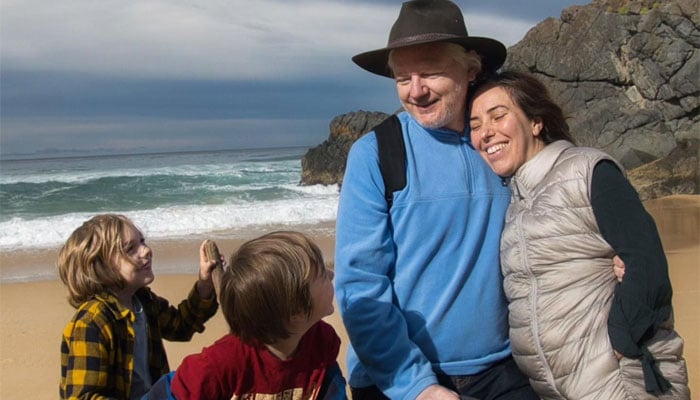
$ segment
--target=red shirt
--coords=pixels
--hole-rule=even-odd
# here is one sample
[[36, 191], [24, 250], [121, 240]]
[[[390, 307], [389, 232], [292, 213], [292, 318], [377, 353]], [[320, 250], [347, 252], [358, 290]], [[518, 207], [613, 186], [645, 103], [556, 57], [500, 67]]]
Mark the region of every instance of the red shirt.
[[315, 399], [321, 387], [327, 369], [334, 365], [339, 351], [340, 340], [332, 327], [321, 320], [310, 329], [301, 339], [298, 350], [294, 356], [287, 360], [281, 360], [274, 355], [263, 345], [252, 345], [244, 343], [237, 337], [229, 334], [221, 338], [211, 346], [204, 349], [201, 353], [187, 356], [175, 373], [172, 383], [172, 393], [178, 400], [197, 399], [215, 400], [220, 399], [273, 399], [280, 398], [292, 400], [303, 399]]

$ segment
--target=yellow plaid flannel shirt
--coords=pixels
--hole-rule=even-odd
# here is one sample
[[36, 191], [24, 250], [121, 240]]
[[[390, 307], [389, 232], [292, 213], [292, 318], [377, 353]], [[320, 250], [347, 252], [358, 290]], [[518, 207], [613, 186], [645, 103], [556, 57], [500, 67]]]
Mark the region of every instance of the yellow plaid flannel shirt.
[[[135, 332], [133, 326], [135, 319], [134, 313], [120, 305], [116, 297], [105, 292], [94, 299], [82, 304], [64, 330], [61, 346], [61, 366], [60, 399], [130, 399], [130, 394], [134, 362], [133, 358]], [[162, 339], [173, 341], [189, 341], [194, 333], [204, 331], [204, 323], [215, 314], [218, 307], [215, 295], [212, 299], [202, 299], [194, 286], [187, 297], [176, 307], [170, 306], [168, 301], [155, 295], [149, 288], [140, 289], [136, 295], [142, 304], [148, 323], [148, 357], [150, 374], [154, 381], [164, 374], [170, 371]]]

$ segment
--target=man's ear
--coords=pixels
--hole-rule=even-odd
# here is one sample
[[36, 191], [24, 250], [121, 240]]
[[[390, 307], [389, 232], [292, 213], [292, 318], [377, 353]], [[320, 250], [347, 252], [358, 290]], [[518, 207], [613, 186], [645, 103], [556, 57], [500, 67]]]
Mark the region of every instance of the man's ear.
[[467, 72], [467, 82], [470, 84], [474, 83], [475, 80], [479, 73], [481, 72], [480, 69], [473, 67], [471, 68], [469, 68]]

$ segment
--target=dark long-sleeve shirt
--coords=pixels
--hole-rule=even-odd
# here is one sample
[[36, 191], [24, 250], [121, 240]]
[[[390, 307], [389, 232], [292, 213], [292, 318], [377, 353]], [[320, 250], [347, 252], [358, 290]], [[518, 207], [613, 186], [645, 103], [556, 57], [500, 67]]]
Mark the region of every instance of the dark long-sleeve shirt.
[[612, 162], [603, 161], [595, 167], [592, 179], [591, 196], [592, 208], [602, 235], [625, 263], [625, 274], [622, 283], [617, 286], [608, 322], [609, 334], [613, 348], [627, 357], [640, 358], [645, 366], [645, 380], [648, 389], [661, 378], [657, 369], [652, 371], [653, 359], [644, 346], [645, 341], [653, 336], [661, 324], [671, 316], [672, 304], [672, 289], [665, 255], [655, 222], [645, 209], [636, 191], [620, 170]]

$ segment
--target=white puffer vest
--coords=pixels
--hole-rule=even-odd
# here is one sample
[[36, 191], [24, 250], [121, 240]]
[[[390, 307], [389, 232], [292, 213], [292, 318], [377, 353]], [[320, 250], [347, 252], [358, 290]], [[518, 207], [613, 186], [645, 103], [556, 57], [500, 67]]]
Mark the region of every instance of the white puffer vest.
[[600, 234], [590, 202], [590, 184], [594, 166], [601, 160], [612, 160], [608, 155], [595, 149], [578, 147], [566, 141], [558, 141], [549, 145], [519, 169], [511, 181], [513, 199], [508, 211], [501, 241], [501, 257], [505, 291], [509, 302], [510, 335], [515, 361], [529, 377], [532, 387], [545, 399], [627, 400], [650, 399], [689, 399], [684, 361], [681, 357], [683, 341], [673, 330], [671, 320], [646, 346], [657, 360], [661, 371], [674, 387], [667, 395], [656, 397], [645, 392], [641, 361], [624, 358], [618, 362], [613, 352], [608, 335], [607, 320], [616, 283], [612, 268], [613, 250]]

